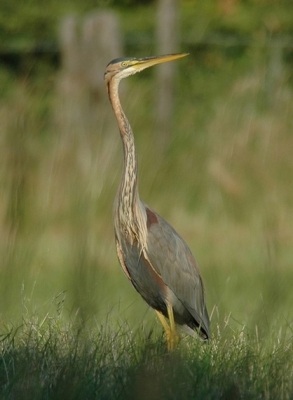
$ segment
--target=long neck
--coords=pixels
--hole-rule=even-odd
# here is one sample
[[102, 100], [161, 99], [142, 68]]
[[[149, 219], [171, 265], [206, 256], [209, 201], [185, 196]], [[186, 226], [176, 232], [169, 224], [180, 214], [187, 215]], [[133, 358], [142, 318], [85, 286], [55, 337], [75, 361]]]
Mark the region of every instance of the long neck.
[[135, 212], [139, 202], [140, 204], [137, 183], [137, 161], [133, 133], [129, 122], [122, 108], [119, 98], [118, 92], [119, 80], [114, 78], [110, 81], [108, 89], [110, 101], [118, 123], [123, 146], [124, 156], [124, 161], [123, 172], [117, 194], [115, 207], [116, 206], [120, 218], [130, 225], [134, 222]]

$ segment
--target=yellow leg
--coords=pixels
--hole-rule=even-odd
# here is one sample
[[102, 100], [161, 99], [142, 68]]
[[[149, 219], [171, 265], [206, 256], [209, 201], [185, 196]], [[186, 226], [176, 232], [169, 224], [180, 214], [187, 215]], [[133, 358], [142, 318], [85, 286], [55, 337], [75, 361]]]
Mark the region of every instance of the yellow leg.
[[165, 318], [162, 313], [156, 310], [155, 310], [158, 317], [161, 323], [162, 324], [165, 331], [166, 332], [170, 330], [170, 328]]
[[167, 309], [169, 319], [170, 323], [170, 328], [169, 347], [168, 345], [169, 350], [174, 350], [177, 346], [179, 341], [179, 337], [176, 331], [176, 327], [174, 319], [173, 308], [172, 306], [168, 304]]
[[178, 345], [179, 337], [176, 331], [176, 328], [174, 318], [173, 309], [171, 305], [167, 306], [168, 317], [170, 322], [170, 326], [163, 315], [158, 311], [156, 311], [158, 317], [164, 328], [166, 334], [167, 344], [168, 350], [170, 351], [174, 350], [177, 346]]

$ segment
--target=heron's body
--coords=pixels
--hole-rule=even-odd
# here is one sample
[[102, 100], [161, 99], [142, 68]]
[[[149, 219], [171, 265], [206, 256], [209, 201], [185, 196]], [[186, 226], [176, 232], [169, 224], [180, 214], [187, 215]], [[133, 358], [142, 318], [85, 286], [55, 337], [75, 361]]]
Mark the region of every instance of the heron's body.
[[[117, 252], [120, 263], [126, 275], [146, 302], [157, 311], [167, 333], [169, 328], [169, 348], [174, 347], [174, 339], [175, 332], [174, 321], [189, 333], [193, 335], [196, 330], [203, 339], [209, 338], [209, 319], [206, 307], [203, 284], [196, 262], [186, 243], [176, 231], [160, 216], [140, 200], [137, 183], [137, 161], [133, 134], [129, 123], [123, 111], [119, 100], [118, 91], [119, 82], [123, 78], [150, 66], [184, 56], [182, 55], [168, 55], [170, 56], [152, 57], [141, 59], [117, 59], [108, 64], [105, 75], [105, 80], [110, 100], [119, 126], [124, 152], [124, 167], [122, 177], [114, 205], [114, 222]], [[170, 319], [170, 328], [163, 316]]]

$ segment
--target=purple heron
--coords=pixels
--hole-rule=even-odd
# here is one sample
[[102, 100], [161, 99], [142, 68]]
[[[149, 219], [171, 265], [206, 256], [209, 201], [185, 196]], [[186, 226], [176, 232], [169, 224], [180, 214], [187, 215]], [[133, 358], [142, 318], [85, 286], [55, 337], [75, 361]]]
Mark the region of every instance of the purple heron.
[[174, 349], [178, 342], [178, 335], [176, 331], [176, 323], [192, 336], [196, 336], [195, 331], [204, 340], [209, 339], [209, 318], [206, 306], [203, 282], [196, 262], [189, 248], [181, 236], [159, 215], [147, 205], [140, 200], [138, 189], [137, 159], [132, 129], [121, 105], [118, 92], [119, 84], [122, 79], [155, 65], [177, 59], [188, 55], [183, 53], [141, 58], [119, 58], [112, 61], [107, 65], [105, 73], [105, 82], [111, 104], [119, 127], [124, 153], [124, 160], [122, 176], [114, 205], [114, 222], [117, 253], [119, 261], [124, 272], [135, 288], [148, 305], [154, 308], [165, 330], [168, 348], [170, 350]]

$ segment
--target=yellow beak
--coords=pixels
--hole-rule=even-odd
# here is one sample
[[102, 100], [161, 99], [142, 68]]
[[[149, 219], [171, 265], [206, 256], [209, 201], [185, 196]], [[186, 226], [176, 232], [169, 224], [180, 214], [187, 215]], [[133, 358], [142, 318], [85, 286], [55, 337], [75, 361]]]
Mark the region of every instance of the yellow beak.
[[133, 67], [139, 71], [140, 71], [146, 68], [153, 66], [157, 64], [163, 63], [175, 60], [186, 56], [190, 54], [188, 53], [175, 53], [177, 54], [173, 54], [158, 56], [151, 57], [139, 58], [133, 63], [132, 67]]

